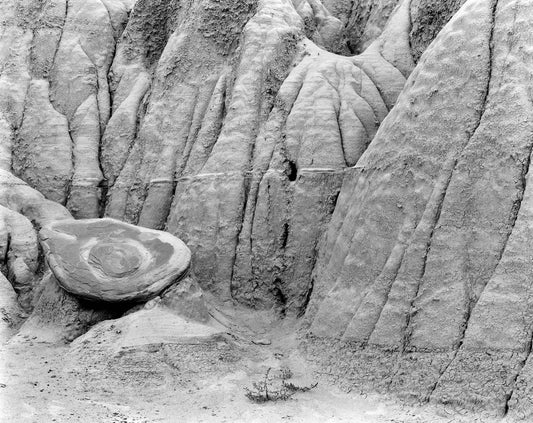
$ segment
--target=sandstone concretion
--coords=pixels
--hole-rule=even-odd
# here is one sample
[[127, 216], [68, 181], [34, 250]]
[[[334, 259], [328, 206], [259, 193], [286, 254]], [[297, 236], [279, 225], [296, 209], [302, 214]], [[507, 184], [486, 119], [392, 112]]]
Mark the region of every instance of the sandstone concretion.
[[72, 221], [58, 221], [43, 228], [40, 233], [41, 242], [50, 268], [63, 288], [70, 293], [89, 300], [110, 302], [125, 301], [140, 301], [150, 299], [186, 275], [190, 265], [191, 255], [190, 251], [182, 241], [167, 233], [138, 227], [107, 218]]

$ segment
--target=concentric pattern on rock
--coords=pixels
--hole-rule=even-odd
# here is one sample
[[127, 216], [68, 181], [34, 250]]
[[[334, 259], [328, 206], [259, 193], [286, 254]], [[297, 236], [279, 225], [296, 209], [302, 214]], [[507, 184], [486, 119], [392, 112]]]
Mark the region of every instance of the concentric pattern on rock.
[[186, 245], [179, 239], [167, 233], [138, 227], [108, 218], [73, 221], [60, 221], [51, 224], [41, 230], [41, 243], [45, 251], [49, 265], [61, 286], [71, 293], [90, 300], [105, 301], [146, 300], [158, 294], [164, 289], [184, 276], [189, 269], [191, 254]]

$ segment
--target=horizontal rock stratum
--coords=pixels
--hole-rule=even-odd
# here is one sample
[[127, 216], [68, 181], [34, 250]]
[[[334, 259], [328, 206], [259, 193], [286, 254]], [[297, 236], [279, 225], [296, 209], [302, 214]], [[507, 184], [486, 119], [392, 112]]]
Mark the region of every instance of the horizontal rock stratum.
[[108, 218], [102, 219], [73, 220], [59, 221], [46, 226], [40, 232], [40, 239], [49, 265], [60, 286], [72, 294], [89, 300], [110, 302], [123, 301], [145, 301], [157, 295], [162, 291], [185, 276], [189, 270], [191, 259], [191, 252], [183, 242], [169, 233], [138, 227]]

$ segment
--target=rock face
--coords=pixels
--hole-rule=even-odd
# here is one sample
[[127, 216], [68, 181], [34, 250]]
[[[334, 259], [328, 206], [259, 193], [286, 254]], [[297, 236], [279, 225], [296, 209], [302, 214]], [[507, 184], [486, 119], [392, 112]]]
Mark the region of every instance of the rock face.
[[37, 232], [40, 227], [58, 219], [72, 219], [70, 213], [62, 206], [45, 198], [42, 194], [8, 172], [0, 169], [0, 267], [17, 293], [20, 305], [27, 311], [31, 310], [36, 300], [35, 295], [40, 282], [43, 270], [42, 258], [39, 249]]
[[17, 301], [17, 295], [9, 281], [0, 273], [0, 342], [5, 342], [15, 331], [21, 322], [24, 314]]
[[[400, 2], [400, 0], [323, 0], [323, 4], [342, 22], [345, 29], [344, 33], [346, 40], [346, 46], [352, 54], [358, 54], [364, 51], [382, 32], [388, 20], [392, 15], [395, 8]], [[412, 3], [417, 0], [411, 0]]]
[[162, 294], [159, 304], [174, 313], [186, 319], [204, 323], [208, 322], [211, 319], [209, 309], [204, 298], [204, 294], [194, 278], [189, 275], [177, 284], [171, 287]]
[[418, 62], [421, 56], [442, 28], [467, 0], [451, 0], [447, 1], [433, 0], [412, 0], [410, 6], [411, 20], [412, 24], [409, 36], [411, 49], [414, 61]]
[[13, 282], [13, 286], [17, 291], [23, 303], [30, 301], [31, 292], [37, 280], [36, 275], [39, 265], [39, 255], [37, 237], [35, 230], [29, 219], [22, 215], [5, 207], [0, 206], [0, 230], [1, 248], [0, 253], [1, 261], [4, 266], [4, 270], [7, 275]]
[[519, 0], [469, 0], [442, 31], [411, 76], [393, 111], [385, 120], [373, 142], [345, 180], [314, 274], [315, 286], [307, 314], [313, 336], [335, 339], [337, 349], [327, 358], [352, 380], [380, 390], [391, 389], [404, 396], [462, 406], [476, 404], [501, 413], [526, 414], [530, 420], [532, 310], [531, 295], [531, 187], [530, 158], [532, 150], [533, 112], [529, 94], [532, 61], [530, 28], [533, 24], [533, 4]]
[[71, 342], [97, 323], [105, 320], [118, 318], [128, 309], [116, 304], [112, 307], [86, 302], [69, 293], [62, 288], [53, 274], [49, 271], [43, 274], [34, 308], [31, 314], [11, 341], [16, 342], [28, 336], [40, 342], [54, 343], [59, 342]]
[[128, 4], [117, 0], [66, 1], [4, 1], [2, 3], [2, 47], [1, 59], [3, 71], [0, 81], [2, 100], [0, 107], [2, 134], [3, 169], [13, 171], [52, 200], [68, 205], [70, 210], [78, 217], [96, 216], [100, 207], [102, 174], [99, 165], [99, 146], [102, 130], [109, 118], [111, 103], [107, 77], [115, 49], [115, 42], [127, 17]]
[[[281, 312], [303, 313], [312, 286], [310, 276], [314, 265], [318, 242], [332, 214], [345, 170], [356, 163], [394, 103], [414, 65], [415, 50], [409, 45], [413, 17], [424, 23], [420, 45], [428, 42], [444, 23], [424, 14], [426, 8], [420, 0], [348, 2], [333, 0], [152, 1], [96, 0], [26, 1], [2, 0], [1, 74], [0, 81], [0, 162], [3, 169], [14, 173], [49, 198], [66, 206], [75, 218], [111, 217], [155, 229], [165, 229], [186, 241], [193, 251], [193, 266], [202, 287], [227, 300], [234, 299], [258, 307], [279, 306]], [[364, 52], [357, 57], [344, 57], [331, 52], [349, 54], [347, 39], [363, 38]], [[458, 2], [447, 0], [440, 7], [451, 11]]]
[[69, 220], [55, 222], [41, 229], [40, 236], [41, 244], [45, 252], [47, 261], [59, 284], [67, 291], [79, 297], [95, 301], [113, 302], [122, 301], [138, 301], [150, 299], [187, 274], [190, 265], [191, 253], [184, 243], [168, 233], [138, 227], [108, 218], [107, 219]]
[[[105, 220], [87, 224], [53, 220], [106, 216], [179, 236], [191, 247], [193, 271], [200, 285], [223, 300], [235, 300], [256, 307], [278, 307], [281, 314], [307, 314], [313, 356], [322, 357], [352, 382], [422, 400], [477, 404], [518, 415], [531, 413], [532, 333], [529, 172], [533, 125], [530, 96], [532, 4], [525, 0], [217, 0], [175, 1], [79, 0], [31, 1], [0, 0], [2, 11], [0, 42], [0, 266], [19, 294], [27, 292], [30, 304], [43, 271], [35, 231], [45, 225], [43, 242], [56, 278], [38, 302], [41, 316], [61, 302], [71, 308], [73, 334], [102, 318], [56, 285], [89, 299], [115, 301], [150, 298], [186, 271], [189, 255], [172, 256], [184, 248], [168, 235]], [[192, 285], [161, 300], [172, 308], [188, 297], [201, 304], [200, 291]], [[92, 230], [113, 241], [95, 242]], [[157, 248], [161, 236], [170, 247]], [[116, 243], [124, 234], [134, 241]]]

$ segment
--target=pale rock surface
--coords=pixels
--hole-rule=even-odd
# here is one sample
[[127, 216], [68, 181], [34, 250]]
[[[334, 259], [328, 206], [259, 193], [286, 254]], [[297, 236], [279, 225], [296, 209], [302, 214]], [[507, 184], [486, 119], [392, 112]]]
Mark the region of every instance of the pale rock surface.
[[215, 321], [209, 321], [208, 324], [187, 319], [172, 312], [167, 308], [163, 307], [146, 308], [120, 318], [99, 323], [91, 328], [87, 333], [77, 339], [72, 345], [72, 354], [83, 355], [86, 359], [90, 359], [89, 353], [91, 348], [97, 348], [96, 344], [104, 344], [106, 349], [116, 357], [129, 350], [144, 350], [152, 346], [180, 344], [197, 344], [223, 341], [226, 329]]
[[[35, 266], [36, 230], [62, 218], [108, 216], [153, 229], [166, 229], [189, 244], [197, 283], [226, 302], [235, 300], [257, 307], [275, 307], [281, 315], [306, 313], [313, 340], [309, 351], [354, 384], [380, 390], [392, 390], [410, 398], [462, 404], [482, 403], [501, 412], [528, 416], [531, 384], [528, 240], [528, 179], [531, 115], [528, 89], [531, 6], [524, 0], [469, 0], [438, 37], [439, 30], [464, 1], [456, 0], [242, 0], [153, 1], [113, 0], [0, 1], [0, 184], [2, 269], [16, 289], [31, 289], [36, 308], [20, 335], [38, 331], [43, 338], [72, 340], [100, 320], [121, 315], [127, 309], [102, 310], [64, 291], [49, 272], [35, 285], [45, 266]], [[157, 306], [124, 316], [124, 329], [136, 327], [148, 332], [169, 318], [165, 339], [176, 327], [211, 336], [205, 325], [186, 320], [207, 321], [209, 312], [193, 279], [164, 292], [159, 287], [146, 296], [162, 294]], [[123, 250], [126, 268], [137, 255]]]
[[[305, 305], [309, 287], [308, 275], [313, 267], [315, 246], [333, 209], [342, 178], [343, 169], [355, 163], [366, 147], [405, 83], [403, 73], [384, 59], [380, 52], [389, 50], [382, 40], [377, 41], [374, 49], [363, 58], [350, 59], [328, 53], [309, 42], [294, 42], [294, 35], [274, 39], [288, 42], [285, 48], [300, 63], [286, 76], [290, 61], [280, 63], [276, 58], [280, 48], [273, 43], [268, 60], [256, 56], [253, 42], [266, 28], [260, 25], [262, 13], [281, 17], [277, 28], [285, 28], [287, 34], [297, 34], [301, 29], [297, 15], [288, 20], [281, 3], [272, 2], [259, 5], [258, 11], [245, 27], [245, 42], [238, 77], [235, 82], [227, 116], [219, 137], [207, 161], [196, 176], [187, 176], [177, 183], [175, 196], [167, 224], [168, 230], [184, 238], [194, 252], [194, 269], [203, 287], [212, 290], [224, 298], [235, 298], [253, 305], [277, 305], [298, 314]], [[276, 99], [254, 97], [258, 87], [271, 81], [261, 82], [264, 65], [271, 66], [271, 72], [281, 83]], [[310, 200], [316, 205], [316, 213], [307, 220], [301, 211]], [[400, 30], [404, 28], [404, 40], [408, 38], [408, 16], [400, 16]], [[269, 115], [262, 118], [263, 102], [271, 103]], [[409, 72], [414, 65], [401, 62], [402, 71]], [[249, 114], [253, 110], [257, 111], [259, 119]], [[302, 49], [309, 57], [301, 60]], [[255, 128], [243, 122], [256, 122]], [[354, 121], [348, 116], [355, 116], [360, 122]], [[293, 233], [302, 239], [292, 239]], [[410, 57], [407, 49], [403, 57]], [[231, 286], [221, 281], [231, 281]], [[289, 286], [292, 278], [295, 286]]]
[[17, 295], [9, 281], [0, 273], [0, 342], [5, 343], [14, 333], [18, 328], [25, 314], [18, 304]]
[[108, 218], [104, 219], [70, 220], [51, 223], [40, 230], [40, 241], [45, 253], [47, 262], [58, 282], [65, 290], [78, 297], [98, 302], [139, 301], [150, 299], [185, 276], [189, 270], [191, 255], [190, 251], [182, 241], [168, 233], [139, 227]]
[[417, 63], [424, 52], [437, 35], [442, 28], [467, 0], [450, 0], [446, 1], [436, 0], [411, 0], [410, 5], [411, 20], [412, 24], [409, 36], [413, 58]]
[[297, 12], [303, 20], [305, 28], [305, 33], [307, 37], [318, 45], [329, 51], [337, 53], [348, 53], [345, 41], [345, 27], [342, 21], [333, 15], [324, 5], [320, 0], [293, 0], [292, 2]]
[[208, 322], [211, 318], [209, 309], [203, 292], [196, 280], [193, 276], [189, 275], [178, 283], [168, 288], [161, 296], [160, 305], [165, 307], [169, 310], [188, 320], [204, 323]]
[[57, 203], [47, 199], [41, 193], [7, 171], [0, 170], [0, 205], [6, 208], [23, 215], [39, 227], [56, 220], [67, 219], [73, 219], [67, 209]]
[[[328, 0], [222, 1], [201, 0], [192, 2], [97, 0], [24, 1], [2, 0], [5, 17], [2, 21], [0, 90], [4, 97], [0, 105], [0, 167], [15, 173], [46, 196], [66, 206], [75, 218], [111, 217], [155, 229], [165, 229], [185, 240], [194, 252], [193, 266], [202, 287], [224, 298], [263, 307], [278, 306], [281, 312], [301, 313], [307, 304], [318, 243], [333, 211], [345, 169], [355, 164], [370, 142], [397, 97], [414, 66], [410, 37], [413, 17], [424, 23], [423, 44], [441, 29], [418, 1], [349, 2]], [[352, 59], [329, 52], [349, 53], [345, 46], [355, 27], [363, 28], [366, 51]], [[451, 11], [457, 2], [448, 0], [441, 7]]]
[[8, 278], [18, 295], [18, 300], [21, 306], [27, 311], [31, 311], [35, 303], [36, 297], [36, 292], [41, 280], [43, 263], [39, 247], [37, 232], [41, 226], [57, 220], [72, 219], [70, 214], [62, 205], [46, 199], [42, 194], [8, 172], [0, 169], [0, 264], [2, 271]]
[[65, 205], [78, 217], [98, 217], [100, 210], [102, 175], [99, 163], [99, 148], [101, 135], [111, 113], [111, 99], [108, 84], [108, 73], [114, 56], [116, 40], [122, 32], [131, 3], [118, 0], [100, 0], [16, 1], [2, 0], [2, 11], [0, 51], [0, 63], [3, 69], [0, 79], [2, 98], [0, 105], [1, 168], [13, 172], [50, 199]]
[[5, 267], [8, 278], [12, 281], [13, 287], [18, 293], [21, 303], [26, 305], [27, 309], [31, 304], [31, 294], [33, 289], [38, 281], [36, 274], [39, 266], [39, 252], [37, 239], [37, 235], [31, 222], [24, 216], [0, 205], [0, 266]]
[[530, 246], [531, 207], [530, 162], [533, 124], [528, 82], [532, 76], [531, 34], [527, 29], [533, 24], [532, 3], [520, 0], [469, 0], [453, 18], [422, 57], [392, 112], [384, 121], [373, 142], [345, 180], [313, 276], [316, 283], [307, 313], [311, 335], [329, 340], [315, 342], [328, 350], [311, 347], [311, 356], [322, 356], [352, 383], [380, 390], [393, 390], [403, 397], [467, 407], [481, 406], [499, 414], [530, 417], [531, 291]]
[[47, 80], [32, 80], [29, 86], [25, 107], [25, 115], [13, 146], [13, 160], [12, 164], [14, 173], [45, 196], [49, 200], [64, 204], [68, 195], [69, 183], [72, 171], [72, 142], [69, 135], [68, 122], [65, 116], [55, 110], [49, 101], [49, 85]]
[[118, 317], [126, 311], [127, 307], [116, 306], [112, 308], [86, 302], [69, 293], [60, 287], [57, 280], [49, 270], [43, 277], [39, 289], [36, 304], [31, 314], [10, 342], [23, 343], [25, 338], [30, 337], [38, 342], [55, 343], [66, 343], [71, 342], [84, 333], [95, 324], [101, 321]]

